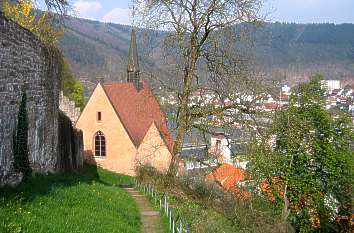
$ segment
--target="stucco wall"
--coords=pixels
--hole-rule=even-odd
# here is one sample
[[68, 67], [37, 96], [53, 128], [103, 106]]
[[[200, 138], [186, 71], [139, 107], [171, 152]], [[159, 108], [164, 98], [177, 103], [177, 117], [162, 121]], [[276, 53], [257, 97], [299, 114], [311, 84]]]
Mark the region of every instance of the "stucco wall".
[[171, 160], [172, 156], [155, 125], [156, 124], [152, 124], [139, 147], [137, 153], [137, 158], [136, 160], [138, 164], [144, 165], [149, 165], [154, 167], [158, 170], [162, 172], [166, 171], [169, 167]]
[[[107, 169], [117, 172], [129, 175], [134, 175], [136, 151], [136, 148], [130, 139], [122, 124], [117, 116], [113, 107], [110, 103], [101, 85], [98, 85], [95, 90], [76, 124], [76, 128], [83, 130], [84, 142], [84, 148], [86, 159], [92, 163], [96, 163], [100, 166]], [[106, 158], [93, 158], [94, 150], [94, 135], [100, 130], [104, 135], [106, 139]], [[102, 122], [97, 121], [97, 112], [102, 112]]]

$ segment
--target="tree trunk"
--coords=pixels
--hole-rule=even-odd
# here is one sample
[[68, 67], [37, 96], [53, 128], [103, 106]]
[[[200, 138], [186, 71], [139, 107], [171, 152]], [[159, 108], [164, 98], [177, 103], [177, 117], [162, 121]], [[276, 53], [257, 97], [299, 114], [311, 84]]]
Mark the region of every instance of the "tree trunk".
[[188, 114], [188, 106], [192, 85], [195, 70], [198, 58], [197, 38], [192, 34], [190, 44], [191, 42], [191, 54], [189, 58], [189, 61], [187, 65], [185, 74], [184, 81], [183, 93], [180, 106], [178, 121], [177, 133], [175, 141], [174, 140], [173, 154], [169, 169], [169, 175], [174, 176], [176, 175], [178, 171], [179, 161], [178, 156], [182, 148], [186, 132], [188, 128], [189, 115]]
[[282, 212], [282, 222], [286, 223], [289, 215], [290, 213], [289, 205], [289, 201], [287, 197], [287, 185], [285, 185], [283, 197], [284, 199], [284, 204]]

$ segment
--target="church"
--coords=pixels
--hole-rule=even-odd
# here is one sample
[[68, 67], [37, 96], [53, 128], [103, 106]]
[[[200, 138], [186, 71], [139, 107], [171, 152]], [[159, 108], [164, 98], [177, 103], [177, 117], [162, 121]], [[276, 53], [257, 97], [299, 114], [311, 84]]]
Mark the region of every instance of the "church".
[[143, 164], [147, 164], [152, 166], [161, 171], [167, 171], [172, 157], [173, 139], [167, 125], [166, 117], [148, 84], [144, 81], [140, 81], [139, 71], [138, 53], [136, 39], [136, 32], [133, 28], [131, 35], [127, 71], [127, 82], [123, 83], [98, 83], [89, 99], [76, 124], [76, 128], [83, 130], [85, 158], [88, 162], [112, 171], [128, 175], [135, 175], [135, 167]]

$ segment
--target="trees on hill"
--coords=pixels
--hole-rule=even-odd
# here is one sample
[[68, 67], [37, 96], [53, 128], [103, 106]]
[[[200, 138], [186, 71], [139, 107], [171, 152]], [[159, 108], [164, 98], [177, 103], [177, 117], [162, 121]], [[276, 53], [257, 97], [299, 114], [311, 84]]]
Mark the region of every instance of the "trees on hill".
[[[324, 107], [323, 91], [320, 82], [320, 76], [314, 76], [310, 82], [300, 85], [297, 91], [291, 95], [289, 106], [277, 112], [272, 126], [266, 136], [256, 143], [251, 157], [253, 173], [262, 180], [266, 179], [270, 186], [277, 201], [278, 206], [282, 211], [282, 217], [284, 221], [290, 221], [299, 232], [336, 232], [349, 226], [338, 226], [335, 220], [335, 216], [351, 216], [352, 206], [354, 154], [351, 144], [354, 138], [353, 126], [350, 120], [344, 116], [334, 119]], [[278, 177], [278, 181], [274, 183], [274, 177]]]

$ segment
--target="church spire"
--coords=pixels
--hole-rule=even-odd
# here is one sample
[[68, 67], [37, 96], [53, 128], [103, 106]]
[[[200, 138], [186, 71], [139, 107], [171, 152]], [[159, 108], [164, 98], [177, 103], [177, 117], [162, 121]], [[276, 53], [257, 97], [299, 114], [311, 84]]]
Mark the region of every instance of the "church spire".
[[135, 27], [132, 28], [131, 37], [131, 41], [129, 51], [128, 61], [127, 72], [127, 82], [133, 82], [137, 90], [141, 89], [140, 88], [140, 81], [139, 74], [140, 72], [138, 58], [137, 44], [136, 39], [136, 32]]

